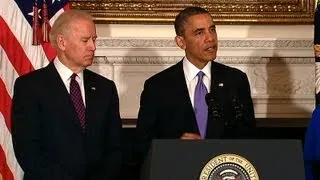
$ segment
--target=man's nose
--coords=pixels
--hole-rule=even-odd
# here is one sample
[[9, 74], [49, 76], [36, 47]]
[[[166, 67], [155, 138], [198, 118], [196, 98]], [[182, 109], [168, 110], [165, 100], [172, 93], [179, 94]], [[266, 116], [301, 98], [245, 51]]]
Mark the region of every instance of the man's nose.
[[96, 49], [96, 45], [94, 40], [92, 39], [90, 40], [88, 45], [90, 50], [95, 51]]
[[211, 32], [212, 33], [207, 33], [206, 36], [206, 41], [209, 42], [216, 41], [216, 34]]

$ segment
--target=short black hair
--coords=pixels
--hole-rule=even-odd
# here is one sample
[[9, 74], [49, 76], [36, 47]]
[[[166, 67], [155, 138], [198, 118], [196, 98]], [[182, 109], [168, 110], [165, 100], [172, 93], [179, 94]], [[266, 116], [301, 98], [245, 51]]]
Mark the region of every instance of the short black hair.
[[183, 36], [185, 32], [184, 26], [189, 17], [194, 16], [192, 15], [205, 14], [209, 14], [210, 16], [210, 13], [206, 10], [200, 7], [199, 7], [191, 6], [193, 7], [188, 7], [183, 10], [176, 16], [174, 24], [175, 31], [177, 36]]

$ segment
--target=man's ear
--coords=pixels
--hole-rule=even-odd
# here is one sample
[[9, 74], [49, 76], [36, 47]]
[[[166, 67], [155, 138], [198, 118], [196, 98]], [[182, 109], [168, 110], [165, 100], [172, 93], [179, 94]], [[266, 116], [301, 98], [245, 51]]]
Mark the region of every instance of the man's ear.
[[64, 50], [65, 50], [66, 42], [64, 37], [62, 36], [64, 35], [57, 35], [56, 38], [57, 45], [59, 49]]
[[178, 46], [182, 49], [185, 50], [186, 48], [185, 42], [183, 37], [181, 36], [176, 36], [175, 39], [175, 41], [177, 45]]

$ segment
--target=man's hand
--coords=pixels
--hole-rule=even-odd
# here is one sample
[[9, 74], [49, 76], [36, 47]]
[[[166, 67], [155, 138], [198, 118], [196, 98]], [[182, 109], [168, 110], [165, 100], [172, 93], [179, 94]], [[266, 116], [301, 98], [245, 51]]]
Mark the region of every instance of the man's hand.
[[199, 134], [189, 133], [184, 133], [180, 138], [180, 139], [189, 140], [194, 140], [198, 139], [198, 140], [202, 139], [200, 135]]

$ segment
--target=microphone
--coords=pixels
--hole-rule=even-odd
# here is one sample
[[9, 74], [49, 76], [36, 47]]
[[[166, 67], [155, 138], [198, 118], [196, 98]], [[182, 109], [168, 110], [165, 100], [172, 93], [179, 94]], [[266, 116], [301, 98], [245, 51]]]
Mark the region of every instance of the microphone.
[[234, 110], [234, 118], [231, 118], [230, 121], [230, 126], [234, 127], [239, 123], [244, 121], [244, 113], [243, 115], [244, 111], [243, 104], [241, 104], [239, 98], [235, 96], [233, 96], [232, 101], [232, 106]]
[[208, 111], [211, 116], [213, 120], [224, 120], [224, 125], [225, 123], [226, 128], [235, 128], [238, 124], [239, 123], [245, 123], [246, 118], [245, 117], [245, 109], [243, 105], [237, 96], [233, 96], [230, 100], [231, 100], [231, 106], [227, 107], [233, 109], [233, 112], [230, 114], [226, 114], [227, 117], [225, 118], [222, 112], [223, 112], [223, 105], [218, 101], [218, 97], [217, 93], [208, 93], [205, 98], [208, 107]]
[[[252, 116], [241, 100], [238, 96], [234, 94], [230, 96], [226, 96], [224, 92], [216, 93], [208, 93], [205, 98], [208, 108], [208, 114], [210, 119], [216, 122], [223, 123], [224, 127], [224, 133], [223, 137], [230, 138], [237, 138], [241, 137], [250, 138], [254, 135], [254, 123], [250, 121], [252, 120], [251, 117]], [[222, 99], [226, 97], [228, 99]]]
[[217, 98], [213, 95], [215, 94], [209, 93], [207, 93], [205, 99], [208, 107], [208, 111], [211, 115], [213, 119], [213, 120], [217, 120], [222, 119], [222, 113], [221, 113], [223, 108], [222, 107], [221, 105], [217, 103]]
[[246, 124], [250, 124], [250, 113], [249, 115], [248, 111], [240, 101], [240, 99], [236, 96], [234, 96], [232, 100], [232, 105], [234, 109], [235, 113], [235, 118], [236, 122], [235, 122], [236, 124], [234, 125], [241, 123], [245, 125]]

